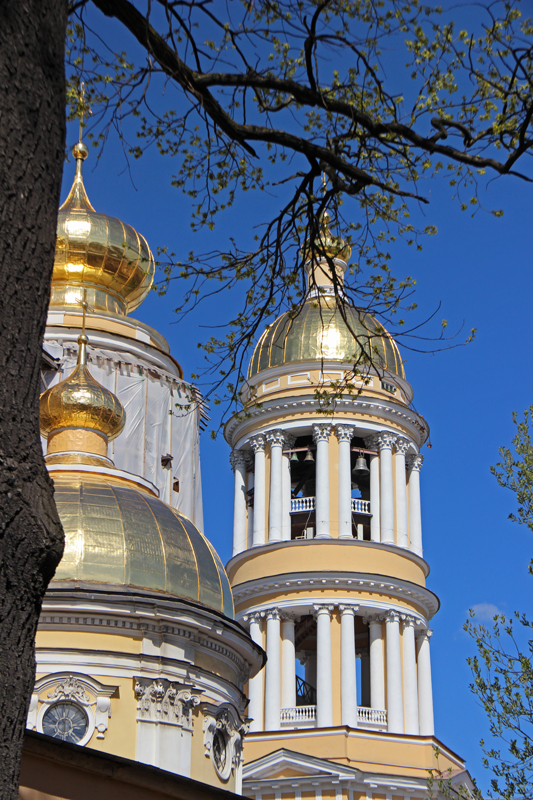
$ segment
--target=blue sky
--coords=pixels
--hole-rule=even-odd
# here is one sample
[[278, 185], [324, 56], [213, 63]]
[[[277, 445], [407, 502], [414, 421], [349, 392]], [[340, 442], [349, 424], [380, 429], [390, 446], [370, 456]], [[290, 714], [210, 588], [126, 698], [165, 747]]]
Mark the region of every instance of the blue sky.
[[[513, 494], [499, 488], [489, 469], [498, 459], [498, 446], [510, 443], [514, 430], [510, 414], [533, 403], [532, 223], [533, 186], [512, 177], [492, 181], [481, 196], [486, 206], [505, 210], [501, 220], [481, 211], [474, 218], [459, 209], [444, 181], [433, 181], [422, 188], [432, 196], [425, 223], [437, 225], [438, 236], [425, 240], [422, 253], [400, 244], [392, 252], [393, 269], [399, 277], [410, 273], [418, 279], [416, 299], [422, 312], [430, 313], [441, 303], [438, 319], [446, 318], [452, 331], [462, 326], [479, 329], [474, 343], [434, 355], [404, 353], [407, 378], [414, 388], [416, 408], [430, 423], [432, 449], [423, 448], [422, 493], [424, 550], [431, 569], [427, 585], [441, 598], [441, 609], [433, 621], [432, 656], [437, 736], [465, 759], [471, 772], [485, 789], [489, 779], [481, 764], [480, 739], [488, 734], [484, 715], [469, 690], [470, 672], [465, 660], [475, 649], [462, 628], [470, 607], [477, 607], [479, 619], [485, 621], [497, 610], [509, 615], [514, 609], [530, 610], [533, 581], [526, 571], [533, 552], [532, 535], [506, 519], [515, 506]], [[130, 177], [118, 144], [111, 138], [98, 165], [93, 155], [85, 166], [85, 182], [93, 207], [134, 225], [147, 239], [153, 250], [163, 245], [185, 256], [190, 249], [206, 250], [252, 225], [262, 201], [260, 194], [250, 194], [217, 223], [216, 233], [199, 243], [207, 234], [191, 233], [187, 199], [170, 185], [173, 163], [151, 152], [133, 165]], [[177, 324], [173, 310], [182, 291], [178, 283], [165, 299], [152, 294], [135, 315], [165, 335], [187, 376], [198, 370], [202, 356], [196, 345], [208, 333], [200, 326], [223, 320], [220, 301], [203, 306]], [[202, 438], [202, 459], [205, 530], [225, 562], [230, 557], [233, 489], [228, 448], [221, 436], [213, 442], [206, 431]], [[73, 177], [73, 162], [65, 166], [63, 199]], [[70, 145], [77, 139], [74, 127], [69, 132]]]

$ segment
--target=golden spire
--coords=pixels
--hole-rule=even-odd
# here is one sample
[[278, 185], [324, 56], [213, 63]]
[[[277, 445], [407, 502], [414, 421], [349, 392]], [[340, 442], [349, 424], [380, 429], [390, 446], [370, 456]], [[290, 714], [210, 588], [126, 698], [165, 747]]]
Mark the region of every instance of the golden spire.
[[94, 379], [87, 366], [87, 347], [88, 339], [85, 332], [85, 317], [88, 306], [85, 290], [83, 300], [79, 301], [83, 309], [83, 322], [82, 332], [78, 339], [78, 352], [77, 365], [69, 377], [49, 389], [40, 396], [40, 415], [41, 433], [48, 438], [47, 461], [53, 454], [64, 453], [77, 453], [82, 464], [84, 455], [95, 455], [104, 458], [107, 462], [107, 443], [121, 433], [124, 427], [126, 417], [124, 409], [117, 397]]

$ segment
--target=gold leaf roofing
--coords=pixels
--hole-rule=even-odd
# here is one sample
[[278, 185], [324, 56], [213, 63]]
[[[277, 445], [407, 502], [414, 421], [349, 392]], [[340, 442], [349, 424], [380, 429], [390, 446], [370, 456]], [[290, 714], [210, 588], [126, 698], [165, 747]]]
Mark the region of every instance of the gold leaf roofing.
[[52, 282], [51, 305], [77, 305], [79, 296], [83, 288], [88, 289], [88, 301], [94, 309], [124, 314], [133, 310], [141, 304], [150, 290], [154, 278], [155, 266], [153, 256], [145, 239], [131, 226], [114, 217], [95, 211], [89, 200], [83, 183], [82, 164], [88, 153], [86, 146], [79, 142], [73, 149], [77, 164], [74, 182], [67, 198], [59, 210], [57, 228], [57, 238]]
[[65, 551], [54, 577], [54, 581], [83, 581], [135, 587], [164, 593], [198, 603], [234, 618], [233, 600], [228, 578], [216, 551], [190, 520], [155, 497], [135, 489], [114, 483], [110, 480], [54, 476], [55, 500], [65, 532]]
[[288, 312], [282, 315], [264, 332], [256, 346], [249, 365], [248, 374], [249, 379], [266, 369], [287, 364], [312, 361], [336, 361], [361, 367], [371, 364], [379, 370], [385, 370], [405, 379], [405, 374], [398, 347], [392, 338], [372, 315], [367, 314], [348, 304], [341, 311], [333, 297], [323, 295], [317, 298], [309, 299], [295, 316]]

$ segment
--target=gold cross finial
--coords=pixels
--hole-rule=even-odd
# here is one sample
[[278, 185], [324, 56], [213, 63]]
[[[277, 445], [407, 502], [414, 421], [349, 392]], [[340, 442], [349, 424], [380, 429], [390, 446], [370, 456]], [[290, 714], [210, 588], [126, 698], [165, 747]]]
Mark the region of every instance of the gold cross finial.
[[87, 289], [83, 289], [83, 298], [78, 298], [77, 301], [81, 306], [83, 311], [82, 316], [82, 336], [85, 336], [86, 328], [86, 312], [89, 311], [93, 311], [93, 310], [87, 301]]
[[82, 142], [83, 132], [84, 106], [85, 102], [85, 85], [83, 81], [80, 86], [79, 97], [78, 106], [79, 104], [79, 141]]

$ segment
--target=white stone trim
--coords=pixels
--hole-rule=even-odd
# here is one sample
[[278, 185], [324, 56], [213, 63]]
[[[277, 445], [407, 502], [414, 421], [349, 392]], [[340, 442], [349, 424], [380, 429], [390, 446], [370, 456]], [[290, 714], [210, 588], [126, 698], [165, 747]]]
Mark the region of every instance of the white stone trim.
[[[244, 738], [249, 729], [248, 723], [241, 718], [238, 712], [233, 706], [226, 704], [217, 707], [203, 702], [201, 709], [204, 716], [203, 726], [204, 740], [204, 755], [209, 758], [218, 776], [224, 781], [228, 780], [232, 772], [238, 772], [242, 766], [242, 754]], [[226, 761], [222, 770], [219, 766], [214, 755], [213, 741], [217, 732], [225, 738], [226, 756]]]

